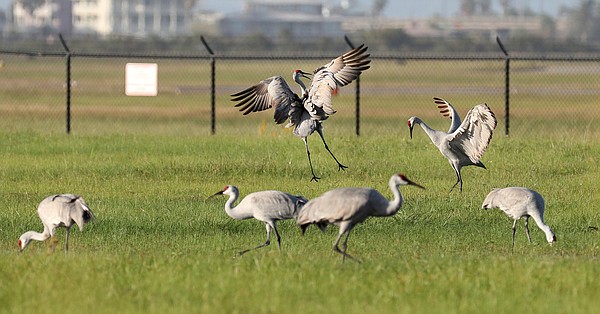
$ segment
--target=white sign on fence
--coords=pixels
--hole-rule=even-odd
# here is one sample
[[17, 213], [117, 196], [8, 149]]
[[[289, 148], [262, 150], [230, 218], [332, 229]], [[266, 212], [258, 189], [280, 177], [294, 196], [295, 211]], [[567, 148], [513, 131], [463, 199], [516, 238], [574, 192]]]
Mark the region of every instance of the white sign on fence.
[[157, 86], [158, 80], [158, 65], [155, 63], [126, 63], [125, 84], [125, 94], [128, 96], [156, 96], [158, 92]]

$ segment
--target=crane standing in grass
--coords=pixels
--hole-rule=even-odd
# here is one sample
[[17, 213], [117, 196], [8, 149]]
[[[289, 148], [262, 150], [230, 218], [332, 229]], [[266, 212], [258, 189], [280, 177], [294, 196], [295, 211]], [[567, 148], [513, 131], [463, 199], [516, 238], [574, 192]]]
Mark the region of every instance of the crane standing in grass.
[[556, 236], [549, 226], [545, 224], [543, 219], [545, 204], [544, 199], [538, 192], [522, 187], [509, 187], [500, 189], [493, 189], [486, 197], [482, 205], [482, 209], [499, 208], [503, 211], [510, 217], [514, 219], [512, 230], [512, 248], [514, 248], [514, 243], [517, 221], [521, 218], [525, 218], [525, 228], [529, 244], [531, 240], [528, 224], [528, 220], [531, 216], [538, 226], [546, 235], [547, 242], [551, 245], [556, 241]]
[[239, 190], [234, 185], [228, 185], [222, 190], [212, 195], [211, 197], [218, 195], [228, 195], [229, 198], [225, 204], [225, 211], [231, 218], [239, 220], [254, 218], [264, 223], [266, 228], [267, 235], [267, 239], [265, 243], [253, 248], [244, 250], [238, 253], [241, 255], [249, 251], [270, 245], [271, 233], [274, 229], [279, 249], [280, 247], [281, 239], [275, 223], [280, 220], [291, 219], [296, 217], [299, 210], [308, 200], [301, 196], [295, 196], [284, 192], [272, 190], [255, 192], [247, 195], [237, 206], [233, 206], [239, 196]]
[[450, 190], [451, 191], [460, 183], [460, 191], [462, 191], [463, 185], [461, 170], [462, 166], [468, 166], [472, 165], [487, 169], [480, 159], [488, 146], [497, 123], [494, 113], [490, 109], [487, 104], [479, 104], [469, 110], [463, 122], [451, 104], [440, 98], [434, 97], [434, 101], [438, 106], [440, 113], [447, 117], [450, 117], [452, 121], [448, 133], [432, 129], [428, 126], [419, 118], [414, 116], [408, 119], [408, 124], [411, 139], [415, 124], [420, 125], [433, 143], [448, 160], [456, 174], [457, 180]]
[[231, 95], [234, 102], [238, 102], [235, 106], [246, 115], [252, 112], [261, 111], [275, 107], [274, 119], [278, 125], [289, 119], [289, 123], [285, 127], [294, 127], [293, 133], [302, 139], [305, 145], [312, 176], [311, 181], [317, 181], [321, 179], [315, 175], [308, 146], [307, 138], [315, 131], [319, 134], [327, 150], [338, 165], [338, 170], [343, 170], [348, 167], [340, 163], [329, 148], [324, 138], [322, 128], [322, 122], [335, 113], [332, 104], [332, 96], [338, 89], [351, 83], [364, 71], [370, 68], [366, 45], [362, 45], [337, 57], [327, 64], [322, 66], [315, 70], [309, 88], [302, 82], [301, 77], [308, 78], [308, 73], [296, 69], [293, 74], [293, 80], [301, 87], [301, 96], [296, 95], [281, 76], [274, 76], [264, 80], [240, 92]]
[[22, 251], [27, 247], [31, 240], [42, 241], [52, 238], [52, 251], [54, 251], [57, 241], [55, 237], [56, 227], [66, 227], [65, 254], [67, 254], [69, 247], [68, 245], [70, 229], [74, 223], [79, 227], [80, 231], [83, 231], [84, 225], [94, 219], [94, 215], [91, 210], [85, 202], [80, 196], [71, 194], [59, 194], [46, 197], [39, 205], [37, 211], [39, 216], [42, 221], [45, 230], [41, 233], [34, 231], [30, 231], [26, 232], [20, 237], [18, 242], [19, 250]]
[[[394, 197], [391, 201], [387, 200], [383, 195], [376, 190], [371, 188], [339, 188], [331, 190], [316, 198], [309, 201], [300, 211], [297, 218], [297, 222], [304, 234], [309, 225], [314, 224], [324, 232], [328, 224], [335, 224], [339, 226], [339, 234], [333, 245], [333, 250], [342, 255], [343, 260], [345, 257], [352, 258], [346, 251], [349, 234], [356, 224], [361, 223], [369, 217], [373, 216], [377, 217], [392, 216], [400, 209], [403, 203], [403, 198], [399, 188], [400, 185], [412, 185], [423, 189], [422, 186], [413, 182], [402, 174], [394, 174], [389, 181], [389, 185]], [[341, 251], [338, 245], [344, 234], [345, 237], [343, 241]]]

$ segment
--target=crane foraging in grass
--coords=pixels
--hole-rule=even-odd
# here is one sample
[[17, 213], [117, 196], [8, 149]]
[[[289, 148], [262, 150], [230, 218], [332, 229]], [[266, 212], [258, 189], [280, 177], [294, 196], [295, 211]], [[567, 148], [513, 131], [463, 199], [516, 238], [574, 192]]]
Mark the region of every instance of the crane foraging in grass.
[[408, 124], [411, 140], [415, 124], [420, 125], [433, 143], [448, 160], [456, 174], [457, 180], [450, 190], [451, 191], [460, 183], [460, 191], [462, 191], [463, 183], [461, 172], [462, 167], [473, 165], [486, 169], [485, 165], [480, 160], [491, 140], [494, 129], [496, 128], [497, 122], [495, 115], [486, 103], [477, 105], [468, 111], [464, 121], [461, 120], [457, 112], [451, 104], [440, 98], [434, 97], [434, 102], [437, 104], [441, 114], [451, 118], [451, 125], [448, 132], [435, 130], [426, 125], [421, 119], [415, 116], [409, 118]]
[[229, 197], [225, 204], [225, 211], [232, 219], [241, 220], [254, 218], [264, 223], [266, 228], [267, 236], [266, 242], [256, 247], [239, 252], [239, 256], [252, 250], [264, 247], [270, 245], [271, 231], [275, 231], [278, 246], [280, 249], [281, 239], [276, 226], [276, 222], [280, 220], [291, 219], [296, 217], [299, 210], [308, 200], [301, 196], [295, 196], [284, 192], [273, 190], [255, 192], [248, 195], [240, 201], [238, 205], [234, 207], [234, 204], [239, 196], [239, 191], [236, 186], [230, 185], [226, 185], [223, 190], [215, 193], [211, 197], [218, 195], [228, 195]]
[[[309, 201], [305, 206], [301, 208], [297, 218], [297, 223], [300, 227], [303, 235], [310, 224], [314, 224], [324, 232], [328, 224], [335, 224], [339, 226], [339, 232], [333, 246], [333, 250], [342, 255], [342, 259], [353, 257], [346, 253], [348, 237], [351, 231], [358, 223], [361, 223], [369, 217], [382, 217], [394, 215], [401, 207], [403, 203], [403, 197], [399, 189], [399, 185], [412, 185], [424, 189], [421, 185], [413, 182], [402, 174], [393, 174], [389, 181], [389, 185], [394, 197], [391, 201], [387, 200], [381, 193], [374, 189], [370, 188], [339, 188], [326, 192], [322, 195]], [[341, 251], [338, 245], [340, 241], [345, 235]]]
[[94, 215], [91, 210], [85, 202], [80, 196], [71, 194], [59, 194], [46, 197], [39, 205], [37, 211], [44, 227], [43, 232], [29, 231], [21, 235], [18, 241], [19, 251], [21, 252], [27, 247], [31, 240], [44, 241], [51, 237], [51, 246], [53, 252], [57, 242], [55, 235], [57, 226], [66, 228], [65, 253], [67, 255], [69, 247], [68, 245], [70, 228], [75, 224], [79, 227], [80, 231], [83, 231], [84, 225], [94, 219]]
[[486, 197], [482, 205], [482, 209], [499, 208], [503, 211], [510, 217], [514, 219], [512, 230], [512, 247], [514, 250], [514, 244], [517, 221], [521, 218], [525, 218], [525, 226], [526, 234], [530, 244], [531, 240], [528, 224], [528, 220], [531, 216], [538, 226], [545, 234], [547, 242], [551, 245], [556, 241], [556, 236], [550, 227], [545, 224], [543, 216], [544, 215], [545, 203], [543, 197], [536, 191], [521, 187], [509, 187], [500, 189], [493, 189]]
[[328, 146], [324, 138], [322, 128], [322, 122], [335, 113], [332, 103], [332, 95], [337, 92], [338, 88], [348, 85], [353, 81], [364, 71], [370, 68], [366, 45], [362, 45], [341, 55], [315, 70], [309, 88], [302, 82], [301, 77], [310, 78], [308, 73], [298, 69], [293, 72], [293, 79], [301, 88], [300, 97], [293, 92], [282, 76], [274, 76], [263, 80], [257, 84], [237, 93], [231, 95], [232, 102], [238, 102], [235, 106], [246, 115], [252, 112], [262, 111], [270, 108], [275, 107], [274, 119], [277, 125], [289, 120], [287, 127], [294, 127], [293, 133], [302, 139], [304, 143], [312, 175], [311, 181], [317, 181], [321, 179], [315, 175], [310, 155], [307, 139], [315, 130], [320, 136], [326, 149], [338, 164], [338, 170], [343, 170], [348, 167], [339, 162]]

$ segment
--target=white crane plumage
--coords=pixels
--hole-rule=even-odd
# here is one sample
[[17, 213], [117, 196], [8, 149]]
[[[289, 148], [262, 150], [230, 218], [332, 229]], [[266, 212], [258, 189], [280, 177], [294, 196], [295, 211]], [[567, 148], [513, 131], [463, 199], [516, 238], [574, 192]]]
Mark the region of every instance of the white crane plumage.
[[239, 220], [254, 218], [264, 223], [266, 228], [267, 238], [265, 243], [253, 248], [244, 250], [238, 253], [241, 255], [249, 251], [270, 245], [271, 231], [274, 229], [279, 249], [280, 247], [281, 239], [275, 223], [281, 220], [296, 218], [299, 209], [308, 201], [304, 197], [292, 195], [284, 192], [273, 190], [255, 192], [248, 195], [240, 201], [238, 205], [234, 207], [234, 204], [239, 196], [239, 191], [236, 186], [230, 185], [226, 185], [223, 190], [212, 195], [211, 197], [218, 195], [228, 195], [229, 197], [225, 204], [225, 210], [228, 216], [234, 219]]
[[545, 234], [547, 242], [551, 245], [556, 241], [556, 236], [549, 226], [545, 224], [543, 216], [544, 215], [545, 203], [543, 198], [537, 191], [522, 187], [509, 187], [505, 188], [495, 188], [487, 195], [482, 205], [483, 209], [499, 208], [510, 217], [514, 219], [512, 230], [512, 246], [514, 249], [514, 244], [517, 221], [521, 218], [525, 218], [525, 228], [529, 244], [531, 240], [528, 224], [528, 218], [533, 218], [537, 225]]
[[473, 165], [486, 169], [485, 165], [480, 160], [491, 140], [493, 132], [496, 127], [497, 123], [495, 116], [487, 104], [483, 103], [476, 106], [469, 110], [465, 118], [462, 122], [457, 112], [451, 104], [440, 98], [434, 96], [434, 102], [437, 104], [441, 114], [451, 118], [451, 125], [448, 132], [435, 130], [426, 125], [420, 118], [414, 116], [408, 119], [408, 124], [411, 139], [415, 124], [420, 125], [433, 143], [448, 160], [456, 174], [457, 180], [450, 190], [451, 192], [459, 183], [462, 192], [463, 184], [461, 173], [461, 167]]
[[[393, 174], [389, 181], [389, 187], [393, 194], [394, 198], [390, 201], [384, 197], [381, 193], [374, 189], [370, 188], [339, 188], [326, 192], [322, 195], [309, 201], [305, 206], [301, 208], [297, 218], [297, 223], [300, 227], [303, 235], [310, 224], [314, 224], [324, 232], [328, 224], [335, 224], [339, 226], [339, 233], [333, 245], [333, 250], [342, 255], [343, 260], [346, 257], [351, 258], [353, 257], [346, 253], [349, 234], [356, 224], [361, 223], [369, 217], [381, 217], [394, 215], [401, 207], [403, 203], [403, 197], [399, 189], [399, 185], [412, 185], [421, 188], [425, 188], [420, 185], [413, 182], [402, 174]], [[344, 234], [345, 237], [343, 241], [341, 251], [338, 245]]]
[[262, 111], [270, 108], [275, 107], [274, 120], [278, 125], [290, 119], [286, 127], [294, 127], [293, 133], [303, 140], [311, 169], [312, 176], [311, 180], [317, 181], [321, 179], [315, 175], [310, 155], [307, 139], [315, 130], [320, 136], [325, 147], [338, 165], [338, 170], [343, 170], [348, 167], [339, 162], [328, 146], [324, 138], [322, 128], [322, 122], [335, 113], [332, 103], [332, 94], [339, 88], [347, 85], [353, 81], [364, 71], [370, 68], [366, 45], [362, 45], [337, 57], [327, 64], [316, 69], [308, 90], [300, 77], [310, 78], [306, 72], [299, 70], [293, 71], [293, 80], [301, 87], [301, 97], [294, 93], [282, 76], [274, 76], [264, 80], [240, 92], [231, 95], [233, 102], [238, 102], [235, 106], [246, 115], [252, 112]]
[[69, 247], [68, 245], [70, 228], [75, 224], [79, 227], [80, 231], [83, 231], [84, 225], [94, 219], [95, 217], [91, 210], [81, 196], [70, 194], [59, 194], [46, 197], [38, 206], [37, 211], [45, 230], [41, 233], [34, 231], [28, 231], [21, 235], [18, 242], [19, 250], [22, 251], [27, 247], [31, 240], [42, 241], [52, 238], [52, 250], [54, 250], [56, 244], [55, 237], [56, 227], [62, 227], [66, 228], [65, 252], [67, 255]]

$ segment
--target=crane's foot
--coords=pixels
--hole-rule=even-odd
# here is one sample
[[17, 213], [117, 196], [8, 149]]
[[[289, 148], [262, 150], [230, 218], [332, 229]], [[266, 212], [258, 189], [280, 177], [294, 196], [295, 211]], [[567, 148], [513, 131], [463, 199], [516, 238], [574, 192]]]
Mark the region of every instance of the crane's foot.
[[361, 263], [361, 261], [352, 256], [344, 251], [340, 250], [338, 247], [334, 247], [334, 251], [342, 255], [342, 262], [344, 262], [346, 258], [350, 259], [358, 263]]
[[253, 250], [259, 249], [270, 245], [270, 240], [267, 240], [265, 243], [260, 245], [253, 248], [248, 249], [238, 252], [238, 256], [242, 256], [244, 254]]
[[317, 181], [321, 178], [315, 176], [313, 173], [313, 176], [311, 180], [309, 181], [313, 182], [311, 181], [319, 182]]
[[348, 167], [339, 163], [338, 164], [338, 171], [347, 169]]

